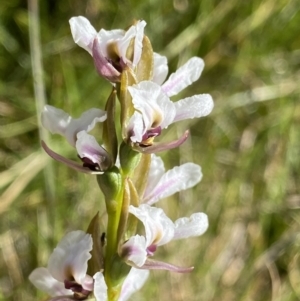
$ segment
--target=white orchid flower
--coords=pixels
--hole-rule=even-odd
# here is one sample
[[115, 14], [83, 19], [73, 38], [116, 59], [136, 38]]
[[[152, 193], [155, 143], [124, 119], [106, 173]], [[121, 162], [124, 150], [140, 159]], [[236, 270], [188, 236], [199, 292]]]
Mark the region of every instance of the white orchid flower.
[[74, 296], [83, 298], [88, 296], [93, 289], [93, 278], [87, 274], [87, 263], [91, 256], [90, 252], [93, 244], [91, 235], [81, 231], [72, 231], [63, 238], [54, 250], [49, 259], [47, 268], [43, 268], [43, 267], [35, 269], [29, 276], [29, 280], [33, 283], [35, 287], [47, 293], [52, 297], [63, 296]]
[[156, 155], [152, 154], [151, 163], [150, 167], [145, 191], [143, 196], [141, 202], [150, 205], [152, 205], [161, 199], [172, 195], [180, 191], [185, 190], [194, 186], [199, 183], [202, 178], [201, 166], [193, 163], [187, 163], [177, 166], [172, 169], [165, 172], [164, 164], [162, 159]]
[[72, 118], [71, 116], [62, 110], [49, 105], [45, 105], [41, 118], [43, 126], [53, 134], [59, 134], [67, 139], [70, 144], [75, 147], [79, 156], [83, 162], [83, 166], [79, 164], [61, 156], [52, 150], [42, 141], [42, 145], [47, 154], [56, 160], [63, 163], [76, 170], [87, 173], [98, 173], [107, 168], [111, 164], [109, 155], [105, 149], [101, 147], [93, 136], [87, 133], [92, 130], [98, 122], [104, 122], [106, 119], [106, 112], [95, 108], [89, 110], [85, 112], [77, 119]]
[[127, 135], [131, 142], [141, 151], [145, 153], [150, 153], [162, 151], [176, 147], [183, 143], [187, 138], [189, 132], [185, 132], [184, 135], [177, 140], [171, 142], [153, 145], [153, 141], [156, 136], [160, 135], [162, 130], [166, 128], [171, 124], [178, 121], [206, 116], [213, 110], [213, 102], [212, 97], [208, 94], [201, 94], [185, 98], [176, 102], [172, 102], [169, 97], [177, 94], [200, 77], [204, 64], [202, 59], [194, 57], [172, 74], [166, 82], [162, 84], [165, 79], [168, 70], [165, 57], [155, 54], [154, 57], [154, 73], [152, 81], [143, 81], [135, 85], [127, 88], [132, 96], [132, 101], [135, 111], [128, 122], [127, 129]]
[[129, 206], [129, 212], [138, 218], [143, 223], [145, 230], [145, 236], [135, 235], [123, 244], [120, 251], [120, 255], [131, 265], [141, 269], [161, 269], [168, 270], [180, 273], [190, 272], [194, 267], [182, 268], [170, 264], [149, 259], [148, 256], [153, 256], [158, 246], [166, 244], [172, 240], [174, 240], [198, 236], [202, 235], [208, 228], [208, 219], [206, 214], [202, 213], [194, 213], [188, 218], [180, 218], [173, 223], [165, 214], [163, 210], [159, 208], [152, 207], [146, 204], [143, 204], [138, 207]]
[[[139, 21], [134, 25], [130, 27], [127, 31], [119, 29], [109, 31], [102, 29], [97, 33], [95, 29], [85, 17], [79, 16], [71, 18], [69, 22], [74, 41], [81, 47], [90, 53], [93, 57], [96, 69], [100, 75], [112, 82], [118, 82], [123, 68], [128, 65], [131, 68], [135, 68], [140, 60], [142, 51], [142, 42], [144, 34], [144, 28], [146, 25], [146, 21]], [[127, 58], [127, 50], [133, 38], [134, 40], [133, 53], [133, 57]]]
[[[137, 291], [141, 289], [147, 279], [149, 275], [149, 270], [140, 270], [132, 267], [124, 282], [122, 286], [121, 292], [118, 301], [127, 301], [132, 294]], [[107, 301], [108, 298], [107, 293], [107, 286], [103, 275], [101, 272], [97, 272], [94, 276], [94, 294], [97, 301]]]

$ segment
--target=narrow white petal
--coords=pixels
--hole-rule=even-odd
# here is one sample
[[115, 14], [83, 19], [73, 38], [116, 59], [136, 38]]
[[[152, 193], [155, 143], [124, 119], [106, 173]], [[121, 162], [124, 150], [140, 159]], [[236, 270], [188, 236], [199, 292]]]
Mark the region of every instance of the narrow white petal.
[[91, 256], [90, 252], [92, 249], [92, 240], [91, 235], [86, 233], [82, 231], [74, 231], [67, 233], [54, 250], [49, 259], [48, 264], [48, 269], [52, 276], [56, 279], [62, 282], [67, 279], [69, 280], [73, 277], [78, 284], [81, 284], [85, 278], [87, 269], [87, 263]]
[[121, 251], [121, 255], [128, 264], [132, 264], [138, 267], [141, 267], [145, 262], [147, 258], [147, 253], [146, 248], [147, 248], [145, 236], [136, 235], [132, 237], [122, 245]]
[[106, 120], [106, 112], [99, 109], [93, 108], [86, 111], [77, 119], [72, 118], [71, 116], [62, 110], [49, 105], [46, 105], [43, 110], [41, 118], [43, 126], [53, 134], [59, 134], [65, 137], [72, 146], [75, 146], [76, 138], [76, 134], [80, 131], [84, 130], [88, 131], [92, 130], [95, 126], [97, 122], [102, 122]]
[[167, 243], [173, 239], [174, 233], [174, 226], [173, 222], [169, 219], [161, 208], [152, 207], [146, 204], [144, 204], [137, 207], [129, 206], [129, 212], [137, 217], [143, 224], [145, 228], [147, 247], [154, 245], [158, 246], [163, 245]]
[[140, 113], [136, 111], [135, 111], [133, 115], [131, 117], [128, 124], [127, 129], [127, 136], [130, 137], [131, 141], [135, 143], [136, 142], [141, 142], [142, 140], [143, 135], [145, 134], [147, 129], [145, 127], [143, 120], [143, 115]]
[[203, 94], [199, 95], [195, 95], [191, 97], [186, 98], [174, 103], [176, 108], [176, 115], [173, 122], [175, 122], [187, 119], [197, 118], [209, 115], [213, 109], [214, 105], [212, 97], [208, 94]]
[[97, 272], [93, 277], [95, 281], [94, 284], [94, 294], [97, 301], [106, 301], [107, 299], [107, 286], [105, 282], [104, 276], [103, 276], [102, 272]]
[[48, 294], [53, 297], [58, 296], [68, 295], [72, 295], [74, 293], [70, 290], [65, 288], [64, 283], [54, 279], [50, 273], [47, 268], [42, 267], [36, 269], [29, 275], [29, 279], [33, 284], [36, 288], [47, 293]]
[[165, 172], [165, 169], [163, 161], [160, 157], [153, 154], [152, 153], [151, 160], [150, 168], [149, 170], [147, 182], [145, 192], [143, 198], [143, 203], [148, 199], [150, 194], [151, 196], [154, 189], [161, 179]]
[[154, 57], [153, 76], [152, 81], [158, 84], [158, 85], [162, 85], [166, 78], [168, 73], [168, 66], [167, 59], [166, 57], [154, 52]]
[[135, 26], [136, 32], [134, 44], [134, 51], [133, 62], [133, 67], [137, 66], [140, 60], [143, 46], [142, 43], [144, 35], [144, 27], [146, 26], [146, 22], [144, 21], [138, 21], [136, 25]]
[[133, 25], [125, 32], [124, 36], [117, 41], [117, 45], [119, 52], [120, 57], [124, 59], [125, 63], [127, 61], [126, 54], [128, 47], [132, 39], [135, 38], [136, 34], [136, 27], [137, 26]]
[[180, 166], [175, 167], [167, 172], [163, 175], [158, 183], [148, 195], [143, 198], [143, 202], [151, 205], [155, 203], [159, 200], [167, 197], [172, 195], [177, 192], [187, 189], [194, 186], [201, 180], [202, 176], [201, 167], [193, 163], [187, 163]]
[[134, 293], [142, 288], [146, 281], [149, 276], [149, 270], [144, 270], [133, 268], [130, 271], [123, 284], [122, 287], [121, 293], [119, 298], [118, 301], [127, 301], [133, 293]]
[[193, 57], [185, 64], [178, 69], [175, 73], [171, 74], [168, 80], [163, 84], [162, 88], [165, 93], [170, 97], [177, 94], [188, 86], [190, 85], [197, 80], [198, 80], [201, 74], [204, 67], [204, 62], [201, 58], [195, 57]]
[[190, 218], [185, 217], [183, 218], [178, 219], [175, 223], [175, 232], [174, 239], [180, 239], [202, 235], [208, 228], [208, 218], [206, 214], [202, 213], [193, 213]]
[[93, 26], [90, 23], [85, 17], [80, 16], [78, 17], [74, 17], [69, 20], [72, 35], [74, 40], [76, 44], [83, 48], [87, 51], [92, 55], [92, 49], [93, 41], [97, 33]]

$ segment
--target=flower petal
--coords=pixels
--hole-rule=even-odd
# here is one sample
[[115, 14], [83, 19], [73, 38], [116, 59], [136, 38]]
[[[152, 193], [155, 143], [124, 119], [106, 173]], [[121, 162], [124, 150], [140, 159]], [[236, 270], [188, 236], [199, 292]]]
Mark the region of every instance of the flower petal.
[[174, 239], [180, 239], [202, 235], [208, 228], [208, 218], [206, 214], [204, 213], [193, 213], [190, 218], [185, 217], [179, 219], [175, 221], [175, 232]]
[[[110, 157], [106, 150], [98, 144], [98, 143], [94, 137], [95, 136], [89, 135], [86, 131], [82, 131], [77, 134], [76, 149], [80, 158], [87, 158], [101, 169], [99, 170], [101, 171], [105, 170], [110, 167], [111, 163]], [[97, 166], [96, 167], [97, 170]]]
[[156, 187], [154, 187], [151, 192], [147, 189], [145, 194], [143, 198], [143, 203], [147, 203], [147, 204], [151, 205], [155, 203], [160, 199], [165, 198], [175, 193], [180, 191], [185, 190], [195, 185], [202, 179], [201, 167], [193, 163], [187, 163], [180, 166], [175, 167], [164, 174], [160, 180]]
[[132, 96], [132, 101], [135, 109], [139, 111], [143, 116], [144, 124], [147, 130], [158, 127], [165, 128], [172, 123], [176, 114], [176, 110], [174, 104], [162, 91], [160, 86], [150, 81], [143, 81], [138, 84], [127, 88]]
[[174, 103], [176, 108], [176, 115], [173, 122], [176, 122], [182, 120], [202, 117], [210, 114], [214, 106], [213, 100], [211, 96], [208, 94], [203, 94], [199, 95], [195, 95], [191, 97], [186, 98]]
[[93, 41], [95, 37], [97, 34], [96, 30], [94, 28], [86, 18], [81, 16], [77, 16], [79, 17], [72, 17], [69, 21], [73, 38], [76, 44], [83, 48], [87, 51], [92, 55], [92, 49]]
[[134, 54], [132, 64], [133, 62], [133, 67], [137, 66], [137, 65], [139, 62], [141, 57], [143, 45], [142, 43], [144, 35], [144, 29], [146, 25], [146, 22], [144, 21], [138, 21], [136, 25], [135, 26], [136, 34], [135, 32], [134, 50]]
[[171, 74], [169, 78], [162, 86], [162, 90], [170, 97], [177, 94], [188, 86], [190, 85], [197, 80], [198, 80], [201, 74], [204, 67], [204, 62], [201, 58], [195, 57], [193, 57], [186, 63], [178, 69], [175, 73]]
[[154, 52], [154, 57], [153, 76], [152, 81], [158, 84], [158, 85], [162, 85], [166, 78], [168, 73], [168, 68], [167, 59], [166, 57]]
[[122, 288], [120, 296], [118, 300], [119, 301], [127, 301], [132, 294], [141, 289], [144, 284], [146, 281], [149, 275], [149, 271], [147, 270], [135, 269], [137, 268], [131, 268], [131, 269], [122, 286]]
[[[62, 282], [65, 280], [75, 280], [79, 284], [85, 284], [86, 282], [87, 262], [91, 257], [90, 251], [92, 250], [92, 240], [91, 235], [86, 233], [82, 231], [72, 231], [65, 235], [54, 250], [49, 259], [48, 264], [48, 269], [52, 276], [56, 279]], [[85, 289], [89, 289], [89, 287], [82, 287]]]
[[95, 126], [97, 122], [102, 122], [106, 120], [106, 112], [99, 109], [93, 108], [85, 112], [77, 119], [72, 118], [71, 116], [62, 110], [49, 105], [45, 105], [41, 118], [43, 126], [47, 129], [53, 134], [59, 134], [65, 137], [72, 146], [75, 146], [76, 139], [76, 135], [79, 131], [84, 130], [88, 131], [92, 130]]
[[134, 146], [134, 150], [135, 149], [140, 152], [143, 153], [147, 154], [156, 153], [172, 149], [178, 147], [186, 141], [189, 135], [189, 131], [188, 130], [178, 139], [170, 142], [160, 143], [154, 143], [153, 145], [146, 147]]
[[128, 264], [132, 264], [137, 267], [141, 267], [145, 262], [147, 258], [147, 253], [146, 248], [147, 248], [145, 236], [136, 235], [132, 237], [122, 245], [121, 249], [121, 253], [120, 255]]
[[174, 233], [174, 226], [173, 222], [169, 219], [161, 208], [152, 207], [146, 204], [141, 204], [138, 208], [131, 205], [129, 207], [129, 212], [135, 216], [144, 224], [146, 236], [146, 241], [147, 247], [154, 245], [158, 246], [163, 245], [167, 243], [173, 239]]
[[108, 297], [107, 294], [107, 286], [102, 272], [97, 272], [93, 277], [95, 281], [94, 284], [94, 294], [97, 301], [106, 301]]
[[195, 267], [179, 267], [175, 265], [163, 262], [150, 259], [147, 259], [146, 263], [143, 265], [142, 269], [157, 270], [166, 270], [179, 273], [187, 273], [191, 272], [194, 268]]
[[102, 76], [108, 80], [112, 82], [116, 82], [120, 81], [120, 77], [121, 73], [115, 69], [113, 65], [108, 60], [104, 55], [102, 51], [101, 43], [98, 37], [96, 37], [93, 44], [92, 51], [94, 62], [95, 67], [100, 76]]
[[153, 154], [152, 154], [151, 158], [151, 162], [149, 171], [148, 176], [146, 187], [142, 202], [145, 203], [145, 198], [147, 199], [148, 197], [152, 192], [160, 181], [165, 172], [165, 169], [163, 161], [160, 157]]
[[137, 142], [141, 142], [144, 134], [145, 134], [147, 129], [145, 128], [143, 120], [143, 115], [140, 113], [136, 111], [135, 111], [133, 115], [131, 117], [128, 123], [127, 130], [126, 128], [127, 134], [131, 141], [135, 143]]
[[82, 164], [80, 164], [74, 161], [68, 159], [60, 155], [49, 148], [44, 141], [41, 141], [41, 144], [46, 153], [52, 158], [57, 161], [66, 165], [76, 171], [77, 171], [89, 174], [103, 174], [103, 172], [99, 171], [94, 171], [86, 167], [83, 167]]
[[74, 293], [70, 290], [65, 288], [64, 283], [54, 279], [50, 273], [47, 268], [42, 267], [36, 269], [29, 275], [29, 279], [33, 284], [36, 288], [49, 294], [49, 295], [54, 297], [57, 296], [71, 295]]

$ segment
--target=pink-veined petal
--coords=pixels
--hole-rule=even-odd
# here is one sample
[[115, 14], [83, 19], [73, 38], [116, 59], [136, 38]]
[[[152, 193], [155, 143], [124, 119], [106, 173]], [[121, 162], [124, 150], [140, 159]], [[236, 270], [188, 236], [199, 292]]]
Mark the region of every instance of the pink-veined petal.
[[174, 104], [176, 108], [176, 115], [173, 122], [175, 122], [187, 119], [197, 118], [209, 115], [213, 109], [214, 105], [212, 97], [208, 94], [202, 94], [200, 95], [195, 95], [191, 97], [186, 98], [174, 103]]
[[49, 259], [48, 264], [48, 269], [52, 276], [56, 279], [62, 282], [65, 280], [75, 280], [79, 284], [85, 284], [84, 279], [86, 282], [87, 263], [91, 256], [90, 252], [92, 249], [93, 242], [90, 234], [86, 234], [85, 232], [81, 231], [73, 231], [66, 234], [54, 250]]
[[136, 235], [134, 236], [133, 236], [121, 246], [121, 257], [129, 264], [131, 264], [137, 267], [138, 267], [142, 266], [145, 262], [147, 258], [147, 253], [146, 248], [147, 248], [145, 236]]
[[174, 239], [181, 239], [191, 237], [199, 236], [203, 234], [208, 228], [208, 218], [206, 214], [204, 213], [193, 213], [190, 218], [185, 217], [179, 219], [175, 221], [175, 232]]
[[136, 31], [134, 45], [134, 51], [133, 62], [133, 67], [137, 66], [137, 65], [139, 62], [141, 57], [143, 45], [142, 44], [143, 39], [144, 35], [144, 29], [146, 25], [146, 22], [144, 21], [138, 21], [136, 25], [135, 26]]
[[119, 301], [127, 301], [130, 297], [132, 294], [141, 289], [144, 284], [146, 281], [149, 275], [149, 270], [140, 270], [142, 269], [131, 268], [131, 269], [124, 282], [122, 286], [122, 288], [120, 296], [118, 300]]
[[143, 224], [145, 228], [146, 237], [146, 241], [147, 247], [154, 245], [158, 246], [163, 245], [167, 243], [173, 239], [174, 233], [174, 226], [173, 222], [169, 219], [161, 208], [152, 207], [146, 204], [141, 204], [138, 208], [130, 205], [129, 212], [138, 218]]
[[80, 164], [76, 162], [66, 158], [60, 155], [49, 148], [44, 141], [41, 141], [41, 144], [46, 153], [52, 158], [57, 161], [73, 169], [73, 170], [89, 174], [103, 174], [103, 172], [101, 171], [94, 171], [86, 167], [83, 167], [82, 164]]
[[106, 301], [108, 296], [107, 295], [107, 286], [102, 272], [97, 272], [93, 277], [95, 281], [94, 284], [94, 294], [97, 301]]
[[72, 295], [74, 293], [70, 290], [65, 288], [64, 283], [59, 281], [52, 277], [50, 273], [47, 268], [41, 267], [36, 269], [29, 275], [29, 279], [37, 289], [38, 289], [45, 292], [51, 296], [55, 297], [56, 296]]
[[151, 160], [150, 168], [149, 170], [147, 182], [145, 192], [142, 200], [143, 204], [145, 201], [152, 192], [156, 186], [160, 181], [165, 172], [165, 169], [163, 161], [160, 157], [153, 154], [152, 153]]
[[94, 136], [90, 135], [85, 131], [82, 131], [77, 134], [76, 149], [80, 158], [87, 158], [94, 163], [98, 165], [101, 171], [106, 170], [111, 165], [111, 161], [109, 155], [105, 149], [99, 145]]
[[175, 265], [163, 262], [150, 259], [147, 259], [146, 263], [141, 267], [142, 269], [157, 270], [166, 270], [178, 273], [187, 273], [191, 272], [194, 268], [195, 267], [179, 267]]
[[202, 179], [201, 167], [193, 163], [187, 163], [180, 166], [175, 167], [164, 174], [159, 181], [156, 187], [149, 191], [147, 189], [148, 194], [145, 194], [143, 198], [143, 203], [147, 203], [147, 204], [151, 205], [155, 203], [159, 200], [167, 197], [172, 195], [177, 192], [187, 189], [194, 186]]
[[92, 130], [95, 126], [97, 122], [102, 122], [106, 120], [106, 112], [99, 109], [93, 108], [84, 112], [78, 119], [74, 119], [68, 114], [62, 110], [49, 105], [46, 105], [43, 110], [41, 118], [43, 126], [53, 134], [59, 134], [65, 137], [72, 146], [75, 146], [76, 138], [76, 134], [80, 131], [84, 130], [88, 131]]
[[142, 153], [149, 154], [156, 153], [172, 149], [178, 147], [186, 141], [189, 135], [189, 131], [188, 130], [178, 139], [170, 142], [160, 143], [155, 143], [152, 145], [147, 147], [133, 146], [135, 147], [133, 148]]
[[162, 86], [162, 90], [170, 97], [177, 94], [188, 86], [190, 85], [197, 80], [198, 80], [201, 74], [204, 67], [204, 62], [201, 58], [195, 57], [193, 57], [186, 63], [178, 69], [175, 73], [171, 74], [169, 78]]
[[72, 17], [69, 21], [74, 42], [87, 51], [92, 55], [92, 49], [93, 41], [97, 34], [96, 30], [95, 29], [85, 17], [79, 16], [77, 17]]
[[154, 52], [154, 57], [153, 76], [152, 81], [158, 84], [158, 85], [162, 85], [166, 78], [168, 73], [168, 66], [167, 59], [166, 57]]

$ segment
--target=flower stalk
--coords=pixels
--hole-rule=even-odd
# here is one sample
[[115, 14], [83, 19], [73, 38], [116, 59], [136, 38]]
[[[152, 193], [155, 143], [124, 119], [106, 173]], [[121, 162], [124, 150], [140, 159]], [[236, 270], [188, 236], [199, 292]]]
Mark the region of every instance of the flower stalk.
[[[136, 22], [126, 30], [117, 29], [109, 31], [101, 29], [98, 33], [87, 19], [81, 16], [70, 19], [71, 31], [75, 42], [90, 54], [98, 74], [110, 82], [112, 89], [104, 109], [94, 108], [85, 112], [77, 119], [60, 109], [46, 105], [42, 114], [42, 125], [51, 132], [63, 136], [78, 155], [78, 161], [73, 161], [58, 154], [43, 141], [42, 146], [49, 156], [75, 170], [96, 176], [99, 188], [102, 192], [106, 207], [107, 225], [103, 228], [97, 209], [86, 231], [72, 231], [65, 236], [54, 251], [49, 260], [47, 268], [38, 268], [31, 273], [30, 279], [35, 286], [51, 295], [53, 300], [84, 300], [94, 296], [96, 301], [126, 301], [136, 291], [142, 287], [152, 269], [165, 270], [180, 273], [192, 272], [193, 267], [182, 267], [152, 258], [160, 246], [175, 240], [203, 235], [208, 226], [208, 219], [205, 213], [200, 212], [172, 221], [161, 208], [156, 205], [161, 199], [196, 185], [202, 178], [201, 168], [191, 161], [166, 171], [162, 159], [154, 154], [178, 147], [188, 139], [189, 133], [187, 129], [178, 139], [171, 141], [164, 137], [164, 130], [174, 123], [182, 120], [207, 116], [213, 108], [213, 101], [209, 94], [196, 95], [174, 102], [171, 98], [200, 78], [204, 65], [203, 59], [194, 57], [167, 78], [168, 71], [167, 58], [154, 52], [150, 40], [144, 33], [146, 22], [141, 20]], [[92, 136], [91, 130], [102, 125], [102, 137]], [[120, 115], [116, 117], [116, 107], [119, 103]]]

